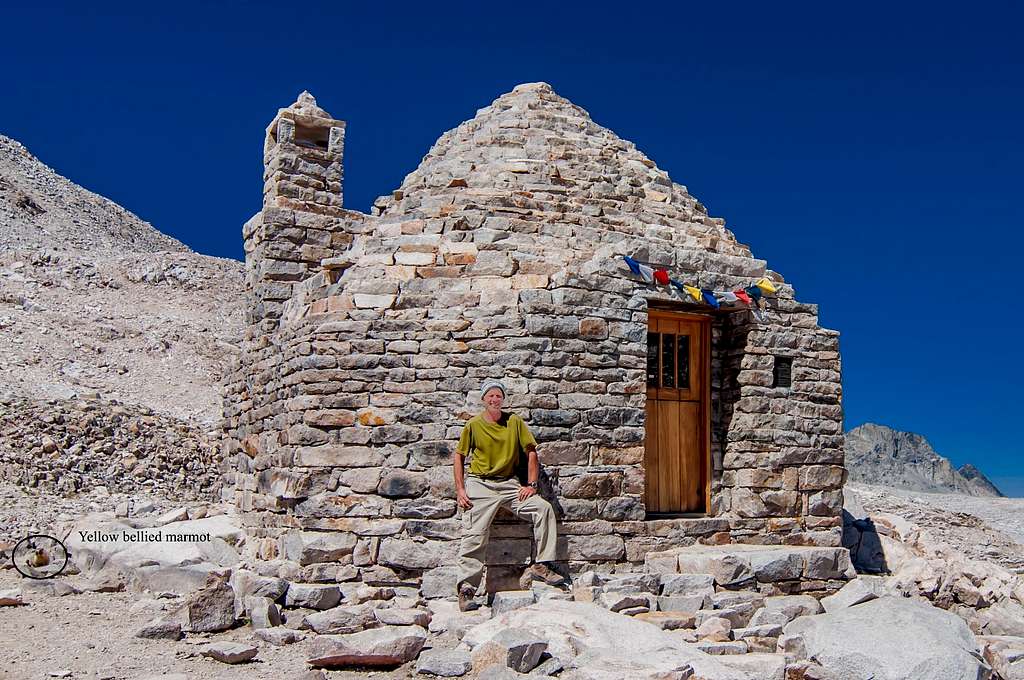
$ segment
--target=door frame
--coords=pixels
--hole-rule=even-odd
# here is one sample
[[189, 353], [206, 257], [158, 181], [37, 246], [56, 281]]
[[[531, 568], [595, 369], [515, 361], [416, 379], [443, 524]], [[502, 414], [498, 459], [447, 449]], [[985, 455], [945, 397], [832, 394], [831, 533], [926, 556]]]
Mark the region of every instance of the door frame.
[[[701, 325], [701, 343], [703, 348], [699, 369], [701, 371], [703, 388], [700, 397], [703, 413], [698, 426], [698, 436], [703, 445], [704, 483], [704, 512], [646, 512], [647, 518], [656, 519], [678, 517], [702, 517], [711, 515], [711, 479], [713, 474], [711, 448], [711, 331], [714, 315], [695, 313], [687, 311], [678, 311], [670, 307], [649, 307], [646, 328], [649, 333], [651, 326], [651, 318], [669, 318], [696, 322]], [[645, 379], [645, 400], [651, 392], [657, 392], [660, 388], [647, 388]], [[649, 475], [645, 460], [644, 474], [646, 486]], [[648, 425], [645, 420], [645, 443]], [[646, 509], [646, 491], [645, 493], [645, 511]]]

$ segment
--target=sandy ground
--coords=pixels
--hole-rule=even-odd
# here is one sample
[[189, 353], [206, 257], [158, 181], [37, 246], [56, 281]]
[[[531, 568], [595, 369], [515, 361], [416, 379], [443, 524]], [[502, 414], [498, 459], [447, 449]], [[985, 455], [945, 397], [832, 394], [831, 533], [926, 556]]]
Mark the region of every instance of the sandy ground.
[[[182, 641], [146, 640], [134, 637], [136, 631], [161, 613], [161, 608], [172, 608], [174, 601], [156, 600], [139, 593], [85, 593], [61, 597], [25, 590], [25, 598], [30, 604], [22, 607], [0, 607], [0, 680], [50, 680], [54, 677], [66, 677], [75, 680], [148, 680], [174, 673], [193, 679], [258, 680], [302, 678], [309, 668], [305, 663], [308, 640], [278, 648], [250, 639], [252, 629], [247, 626], [213, 635], [189, 635]], [[199, 655], [203, 644], [220, 640], [248, 642], [260, 647], [256, 661], [231, 667]], [[386, 672], [329, 671], [324, 674], [332, 680], [386, 678], [390, 680], [414, 677], [415, 671], [411, 663]], [[0, 571], [0, 591], [23, 586], [27, 581], [12, 570]], [[53, 675], [68, 670], [68, 676]], [[75, 576], [65, 581], [75, 583]]]

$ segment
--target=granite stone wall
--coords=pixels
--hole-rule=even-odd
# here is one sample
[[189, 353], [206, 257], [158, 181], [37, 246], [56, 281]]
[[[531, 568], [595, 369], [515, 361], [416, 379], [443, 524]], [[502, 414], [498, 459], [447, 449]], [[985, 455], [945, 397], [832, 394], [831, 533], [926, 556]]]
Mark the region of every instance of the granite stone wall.
[[[839, 335], [818, 326], [816, 306], [796, 302], [792, 289], [648, 158], [541, 83], [519, 86], [440, 139], [397, 191], [376, 201], [372, 216], [344, 210], [340, 204], [340, 150], [336, 161], [321, 149], [292, 145], [268, 135], [268, 178], [264, 210], [245, 226], [251, 330], [225, 396], [226, 481], [248, 529], [251, 549], [264, 559], [283, 559], [308, 580], [424, 578], [424, 584], [450, 584], [461, 524], [455, 505], [450, 455], [465, 420], [479, 410], [479, 385], [485, 377], [503, 378], [511, 392], [506, 406], [523, 416], [537, 438], [544, 471], [542, 493], [559, 509], [560, 555], [574, 567], [642, 561], [646, 553], [701, 541], [840, 545], [843, 468]], [[653, 305], [712, 314], [712, 504], [706, 517], [647, 520], [644, 504], [644, 429], [647, 311]], [[767, 275], [778, 287], [760, 321], [744, 309], [715, 312], [688, 303], [667, 288], [638, 281], [622, 263], [622, 254], [665, 265], [675, 274], [709, 288], [734, 289]], [[512, 576], [530, 559], [530, 527], [508, 515], [495, 525], [489, 558], [492, 585]], [[337, 203], [294, 178], [321, 178], [305, 161], [313, 153], [329, 194], [338, 176]], [[300, 102], [309, 127], [344, 128], [308, 101]], [[779, 356], [793, 361], [791, 386], [773, 387], [773, 365]], [[278, 186], [312, 190], [297, 196], [273, 187]]]

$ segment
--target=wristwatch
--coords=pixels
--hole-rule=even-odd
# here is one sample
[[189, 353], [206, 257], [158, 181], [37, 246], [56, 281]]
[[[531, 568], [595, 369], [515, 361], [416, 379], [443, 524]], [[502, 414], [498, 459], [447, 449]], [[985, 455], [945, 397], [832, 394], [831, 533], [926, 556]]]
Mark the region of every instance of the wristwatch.
[[526, 485], [536, 490], [538, 486], [538, 482], [534, 481], [535, 482], [530, 482]]

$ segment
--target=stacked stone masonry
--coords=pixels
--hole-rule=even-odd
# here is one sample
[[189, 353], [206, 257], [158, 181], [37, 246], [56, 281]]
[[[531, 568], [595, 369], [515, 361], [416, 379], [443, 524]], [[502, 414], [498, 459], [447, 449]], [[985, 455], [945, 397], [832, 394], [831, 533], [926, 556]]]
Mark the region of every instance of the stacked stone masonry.
[[[817, 307], [795, 301], [793, 289], [749, 252], [724, 225], [647, 157], [542, 83], [521, 85], [442, 137], [396, 191], [376, 201], [370, 216], [341, 208], [341, 151], [345, 124], [330, 117], [305, 93], [267, 128], [264, 208], [244, 226], [250, 320], [243, 353], [227, 384], [225, 403], [226, 492], [237, 504], [259, 557], [300, 561], [311, 577], [342, 573], [369, 581], [405, 578], [454, 565], [461, 524], [454, 499], [451, 454], [465, 420], [479, 410], [479, 385], [485, 377], [503, 378], [511, 391], [507, 407], [523, 416], [538, 440], [543, 471], [542, 492], [558, 508], [561, 556], [573, 567], [643, 562], [646, 554], [700, 542], [839, 546], [844, 469], [838, 333], [817, 326]], [[733, 289], [767, 276], [778, 289], [761, 321], [743, 309], [713, 313], [711, 338], [711, 503], [705, 516], [649, 520], [644, 502], [647, 310], [658, 307], [709, 314], [666, 287], [643, 284], [624, 267], [622, 255], [657, 264], [706, 288]], [[530, 527], [507, 516], [494, 527], [489, 561], [495, 582], [530, 560]], [[772, 387], [775, 358], [792, 359], [792, 385]]]

